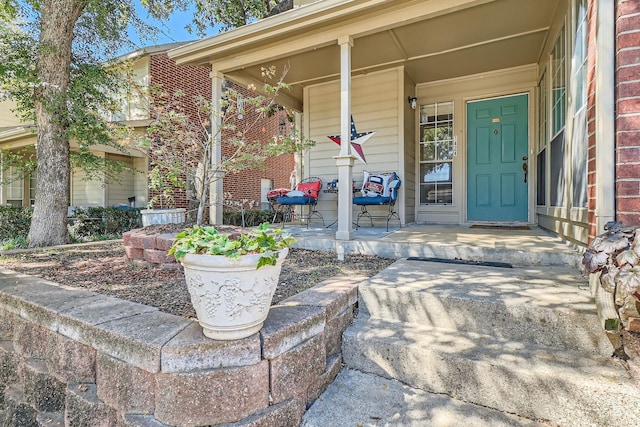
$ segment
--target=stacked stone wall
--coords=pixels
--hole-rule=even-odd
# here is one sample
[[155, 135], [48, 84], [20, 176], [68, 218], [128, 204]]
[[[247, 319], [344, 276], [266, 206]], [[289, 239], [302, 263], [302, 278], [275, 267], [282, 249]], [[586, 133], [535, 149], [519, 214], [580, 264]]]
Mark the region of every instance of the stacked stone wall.
[[127, 232], [123, 233], [123, 242], [125, 250], [126, 261], [132, 262], [139, 267], [148, 267], [159, 266], [164, 269], [168, 269], [181, 268], [174, 256], [167, 254], [172, 245], [175, 237], [175, 233], [152, 234], [148, 234], [139, 229], [135, 229]]
[[232, 341], [215, 341], [204, 337], [198, 322], [161, 312], [155, 308], [73, 288], [67, 288], [39, 279], [3, 270], [0, 276], [0, 425], [23, 426], [190, 426], [220, 425], [253, 426], [298, 426], [305, 411], [340, 371], [342, 333], [353, 320], [357, 296], [357, 283], [365, 278], [332, 279], [292, 297], [271, 309], [263, 328], [259, 333], [245, 339]]

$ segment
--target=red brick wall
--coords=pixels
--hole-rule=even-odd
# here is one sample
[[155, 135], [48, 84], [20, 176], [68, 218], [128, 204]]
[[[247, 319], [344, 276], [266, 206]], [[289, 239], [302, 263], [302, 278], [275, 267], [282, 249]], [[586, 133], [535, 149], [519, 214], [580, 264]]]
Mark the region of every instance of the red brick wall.
[[[212, 84], [210, 76], [210, 68], [202, 66], [179, 66], [165, 54], [151, 55], [150, 62], [150, 85], [160, 85], [166, 93], [173, 94], [178, 88], [185, 93], [185, 100], [200, 95], [211, 100]], [[291, 172], [294, 168], [294, 155], [284, 155], [267, 160], [264, 169], [256, 170], [248, 170], [226, 176], [223, 182], [224, 191], [230, 201], [238, 201], [244, 199], [256, 202], [260, 208], [261, 194], [261, 179], [272, 179], [274, 183], [274, 188], [284, 187], [289, 188], [289, 179]], [[286, 118], [285, 112], [279, 112], [273, 116], [261, 119], [258, 126], [252, 126], [247, 133], [247, 140], [267, 142], [269, 138], [280, 133], [280, 122], [285, 124], [284, 131], [287, 135], [290, 131], [290, 124]], [[189, 207], [185, 191], [176, 189], [174, 195], [176, 202], [176, 207]], [[256, 118], [255, 113], [247, 111], [244, 118], [235, 122], [238, 130], [246, 128], [245, 123], [252, 123]], [[251, 91], [233, 83], [232, 88], [241, 93], [247, 98], [256, 96]], [[230, 146], [224, 144], [224, 139], [229, 136], [223, 134], [223, 155], [229, 155]], [[154, 193], [150, 191], [149, 198], [153, 197]], [[193, 112], [194, 118], [197, 113]]]
[[[239, 201], [243, 199], [256, 202], [260, 207], [261, 195], [261, 179], [273, 179], [273, 188], [290, 188], [289, 178], [294, 166], [294, 155], [283, 155], [266, 160], [264, 169], [247, 170], [226, 176], [223, 182], [224, 192], [228, 202]], [[240, 120], [236, 117], [233, 122], [238, 130], [248, 129], [246, 136], [248, 141], [259, 141], [266, 143], [272, 137], [280, 134], [283, 129], [283, 135], [288, 135], [291, 128], [284, 111], [279, 112], [273, 116], [260, 119], [258, 126], [250, 126], [255, 122], [257, 113], [247, 110], [244, 118]], [[236, 84], [232, 84], [231, 88], [247, 98], [257, 96], [253, 92]], [[223, 156], [230, 154], [230, 147], [224, 145], [224, 140], [227, 135], [223, 135]], [[284, 126], [281, 130], [281, 122]]]
[[[164, 53], [156, 54], [150, 56], [149, 74], [149, 81], [150, 87], [160, 87], [166, 93], [171, 95], [179, 89], [184, 92], [184, 99], [189, 100], [198, 95], [202, 95], [207, 99], [211, 99], [212, 86], [210, 75], [210, 68], [202, 66], [190, 66], [178, 65]], [[187, 191], [175, 188], [173, 195], [175, 202], [175, 207], [180, 208], [188, 208]], [[196, 116], [195, 107], [187, 102], [184, 106], [194, 117]], [[151, 199], [157, 192], [149, 190], [149, 198]]]
[[588, 231], [590, 240], [602, 232], [597, 230], [596, 217], [595, 213], [596, 209], [596, 187], [597, 183], [596, 170], [596, 105], [596, 78], [595, 74], [596, 58], [596, 0], [590, 0], [588, 3], [588, 40], [587, 47], [588, 51], [587, 74], [587, 111], [588, 133], [588, 221], [589, 227]]
[[616, 145], [616, 219], [623, 222], [627, 225], [640, 226], [640, 3], [636, 0], [618, 0], [616, 10], [616, 133], [615, 137]]

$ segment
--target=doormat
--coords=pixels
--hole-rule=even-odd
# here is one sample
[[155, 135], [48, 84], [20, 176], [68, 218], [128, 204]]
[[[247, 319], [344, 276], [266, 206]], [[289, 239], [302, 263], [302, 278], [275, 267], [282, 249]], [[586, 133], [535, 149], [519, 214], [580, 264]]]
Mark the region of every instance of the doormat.
[[449, 259], [426, 257], [410, 257], [406, 260], [413, 261], [418, 261], [433, 262], [453, 264], [457, 264], [479, 266], [491, 267], [506, 268], [513, 268], [512, 264], [500, 262], [480, 261], [476, 261], [457, 259]]
[[525, 225], [512, 226], [508, 225], [489, 225], [475, 224], [470, 227], [471, 228], [482, 229], [497, 229], [518, 230], [528, 230], [532, 229], [529, 226]]

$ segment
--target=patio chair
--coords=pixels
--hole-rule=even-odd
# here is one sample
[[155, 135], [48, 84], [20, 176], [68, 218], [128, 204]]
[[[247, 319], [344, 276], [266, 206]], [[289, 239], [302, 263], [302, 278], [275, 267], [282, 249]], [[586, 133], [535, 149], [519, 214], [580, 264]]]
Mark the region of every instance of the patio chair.
[[322, 187], [322, 180], [317, 177], [308, 177], [297, 184], [296, 189], [288, 192], [286, 196], [277, 198], [277, 202], [280, 207], [284, 209], [282, 224], [293, 217], [293, 206], [308, 206], [308, 214], [301, 213], [300, 219], [305, 220], [308, 229], [311, 218], [320, 218], [324, 227], [324, 220], [322, 214], [316, 210], [319, 193]]
[[[368, 217], [373, 227], [373, 218], [382, 218], [386, 219], [386, 232], [389, 228], [389, 221], [392, 219], [397, 219], [400, 226], [401, 222], [399, 215], [395, 209], [395, 205], [398, 195], [398, 190], [401, 184], [401, 181], [395, 172], [389, 173], [372, 174], [364, 170], [364, 178], [361, 190], [361, 196], [353, 197], [353, 204], [360, 206], [361, 210], [356, 219], [356, 227], [359, 228], [359, 220], [363, 217]], [[367, 208], [370, 206], [383, 206], [388, 205], [388, 213], [385, 215], [372, 215]]]

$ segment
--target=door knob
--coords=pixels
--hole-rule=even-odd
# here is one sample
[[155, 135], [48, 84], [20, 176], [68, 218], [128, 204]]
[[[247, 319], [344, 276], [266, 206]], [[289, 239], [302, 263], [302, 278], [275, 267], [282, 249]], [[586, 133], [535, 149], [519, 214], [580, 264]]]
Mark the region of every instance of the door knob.
[[524, 183], [527, 183], [527, 177], [528, 167], [528, 163], [525, 161], [524, 163], [523, 161], [522, 168], [524, 176]]

